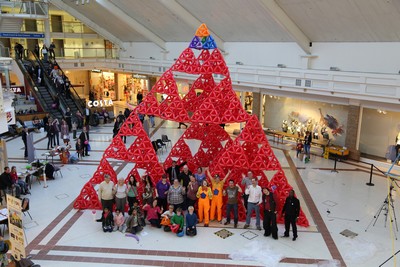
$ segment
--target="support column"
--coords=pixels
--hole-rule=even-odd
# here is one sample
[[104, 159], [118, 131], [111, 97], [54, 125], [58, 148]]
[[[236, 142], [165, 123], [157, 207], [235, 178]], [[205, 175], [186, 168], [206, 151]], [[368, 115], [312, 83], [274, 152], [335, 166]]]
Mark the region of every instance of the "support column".
[[252, 110], [252, 114], [257, 116], [257, 117], [260, 121], [261, 115], [261, 110], [262, 102], [261, 93], [259, 92], [253, 92], [252, 95], [253, 95]]
[[51, 39], [50, 24], [50, 18], [44, 20], [45, 36], [45, 38], [44, 42], [48, 48], [51, 43]]
[[348, 111], [347, 126], [346, 133], [345, 146], [349, 149], [350, 153], [349, 158], [356, 160], [360, 160], [360, 152], [358, 148], [361, 125], [361, 120], [360, 115], [363, 109], [359, 106], [351, 105], [348, 107]]

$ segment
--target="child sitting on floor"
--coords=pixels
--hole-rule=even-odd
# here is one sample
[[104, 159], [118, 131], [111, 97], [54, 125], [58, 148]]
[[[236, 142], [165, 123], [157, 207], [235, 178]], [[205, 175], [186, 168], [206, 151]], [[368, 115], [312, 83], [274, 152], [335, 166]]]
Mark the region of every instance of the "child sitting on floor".
[[183, 217], [181, 208], [177, 208], [176, 210], [176, 214], [172, 217], [171, 222], [171, 231], [175, 233], [180, 237], [183, 236], [184, 217]]
[[165, 211], [161, 216], [161, 225], [165, 226], [164, 227], [164, 231], [166, 232], [170, 232], [172, 230], [170, 229], [171, 221], [172, 217], [175, 215], [174, 208], [173, 204], [172, 206], [171, 204], [169, 207], [169, 210]]
[[114, 225], [113, 215], [111, 211], [106, 207], [105, 207], [102, 213], [101, 218], [96, 221], [98, 222], [102, 222], [103, 233], [104, 232], [112, 232], [113, 230], [113, 223]]
[[126, 222], [126, 228], [127, 226], [126, 232], [130, 233], [135, 234], [139, 232], [143, 229], [139, 222], [139, 216], [136, 209], [133, 209], [131, 214], [128, 218]]
[[120, 230], [118, 231], [122, 232], [123, 231], [124, 223], [125, 219], [120, 209], [116, 209], [115, 211], [114, 222], [114, 231]]
[[197, 216], [194, 212], [194, 208], [193, 206], [189, 206], [188, 208], [188, 212], [186, 215], [186, 235], [190, 236], [194, 236], [197, 235], [197, 231], [196, 227], [197, 221]]
[[160, 209], [161, 208], [157, 206], [157, 199], [154, 199], [151, 207], [149, 204], [146, 204], [143, 208], [143, 210], [147, 212], [147, 219], [150, 223], [152, 226], [156, 226], [157, 228], [161, 228], [159, 216], [160, 215], [157, 215], [162, 213], [162, 208]]

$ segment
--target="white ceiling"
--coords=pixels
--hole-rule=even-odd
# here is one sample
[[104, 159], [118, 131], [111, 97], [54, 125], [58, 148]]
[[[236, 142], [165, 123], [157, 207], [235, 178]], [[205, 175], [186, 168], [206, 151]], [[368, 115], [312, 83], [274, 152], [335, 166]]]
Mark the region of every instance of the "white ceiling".
[[[280, 7], [305, 35], [314, 42], [400, 42], [400, 0], [275, 0]], [[294, 41], [289, 33], [282, 27], [276, 21], [265, 8], [260, 0], [166, 0], [175, 1], [190, 13], [193, 19], [206, 23], [212, 32], [226, 42], [238, 41], [243, 42], [289, 42]], [[181, 41], [190, 42], [196, 29], [186, 23], [181, 16], [169, 10], [158, 0], [108, 0], [117, 6], [132, 18], [161, 39], [167, 42]], [[137, 42], [149, 41], [149, 39], [137, 32], [133, 26], [128, 25], [123, 17], [117, 17], [94, 0], [90, 0], [88, 4], [76, 5], [75, 0], [60, 0], [121, 40]]]

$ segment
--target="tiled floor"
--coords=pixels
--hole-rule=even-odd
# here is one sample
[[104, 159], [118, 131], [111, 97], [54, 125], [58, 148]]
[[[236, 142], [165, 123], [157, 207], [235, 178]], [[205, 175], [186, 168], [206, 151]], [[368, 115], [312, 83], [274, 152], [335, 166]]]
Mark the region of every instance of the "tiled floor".
[[[390, 219], [385, 227], [383, 210], [374, 226], [369, 224], [374, 222], [374, 216], [383, 203], [387, 194], [387, 179], [376, 172], [373, 178], [374, 188], [365, 185], [369, 178], [369, 165], [350, 162], [339, 162], [337, 166], [338, 173], [331, 172], [334, 162], [315, 155], [310, 163], [305, 164], [297, 159], [291, 143], [279, 144], [271, 143], [291, 185], [295, 188], [303, 208], [311, 224], [310, 228], [300, 228], [298, 240], [294, 242], [290, 239], [281, 238], [277, 241], [263, 236], [261, 232], [251, 228], [248, 234], [256, 237], [250, 240], [241, 235], [248, 230], [228, 228], [234, 235], [225, 239], [218, 237], [214, 233], [222, 228], [220, 224], [215, 224], [208, 228], [199, 227], [197, 236], [193, 238], [187, 237], [180, 238], [148, 226], [139, 236], [139, 241], [118, 232], [104, 234], [99, 224], [93, 219], [100, 216], [99, 210], [94, 215], [91, 210], [77, 211], [72, 208], [72, 203], [87, 180], [91, 178], [104, 151], [112, 137], [112, 124], [91, 129], [91, 155], [77, 164], [62, 166], [63, 176], [47, 182], [48, 188], [36, 182], [32, 185], [31, 206], [32, 222], [28, 216], [24, 218], [25, 231], [28, 239], [27, 251], [33, 256], [34, 261], [42, 266], [222, 266], [273, 266], [271, 262], [234, 261], [229, 258], [229, 254], [236, 252], [265, 256], [274, 255], [283, 255], [278, 266], [318, 266], [319, 261], [337, 259], [345, 266], [378, 266], [400, 247], [399, 241], [391, 238]], [[23, 144], [21, 138], [7, 141], [7, 146], [10, 166], [16, 166], [21, 171], [27, 164], [23, 157]], [[185, 130], [177, 128], [177, 123], [167, 122], [161, 124], [157, 121], [159, 128], [153, 129], [153, 139], [159, 138], [163, 134], [167, 134], [174, 144]], [[44, 133], [34, 133], [36, 153], [39, 158], [46, 151], [47, 141]], [[129, 165], [113, 161], [113, 165], [122, 177], [128, 173]], [[352, 239], [339, 234], [347, 228], [359, 235]], [[391, 166], [385, 163], [375, 162], [381, 169], [386, 170]], [[159, 161], [163, 162], [168, 153], [159, 156]], [[235, 125], [228, 127], [228, 133], [239, 126]], [[394, 266], [393, 259], [383, 266]], [[280, 236], [283, 232], [283, 225], [279, 225]], [[398, 211], [396, 200], [394, 211]]]

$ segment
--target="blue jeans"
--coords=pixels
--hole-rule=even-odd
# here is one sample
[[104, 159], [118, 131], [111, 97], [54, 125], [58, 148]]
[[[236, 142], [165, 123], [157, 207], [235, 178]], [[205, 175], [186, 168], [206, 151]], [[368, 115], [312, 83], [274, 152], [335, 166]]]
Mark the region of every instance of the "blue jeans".
[[238, 222], [238, 204], [227, 204], [227, 208], [226, 215], [227, 219], [225, 220], [228, 222], [230, 222], [230, 214], [232, 209], [233, 209], [234, 215], [234, 223], [237, 224]]
[[255, 211], [256, 215], [256, 226], [260, 226], [260, 210], [258, 204], [259, 203], [256, 203], [248, 202], [247, 209], [246, 224], [249, 225], [250, 223], [251, 217], [253, 210]]
[[307, 157], [310, 157], [310, 151], [311, 145], [304, 145], [304, 150]]

